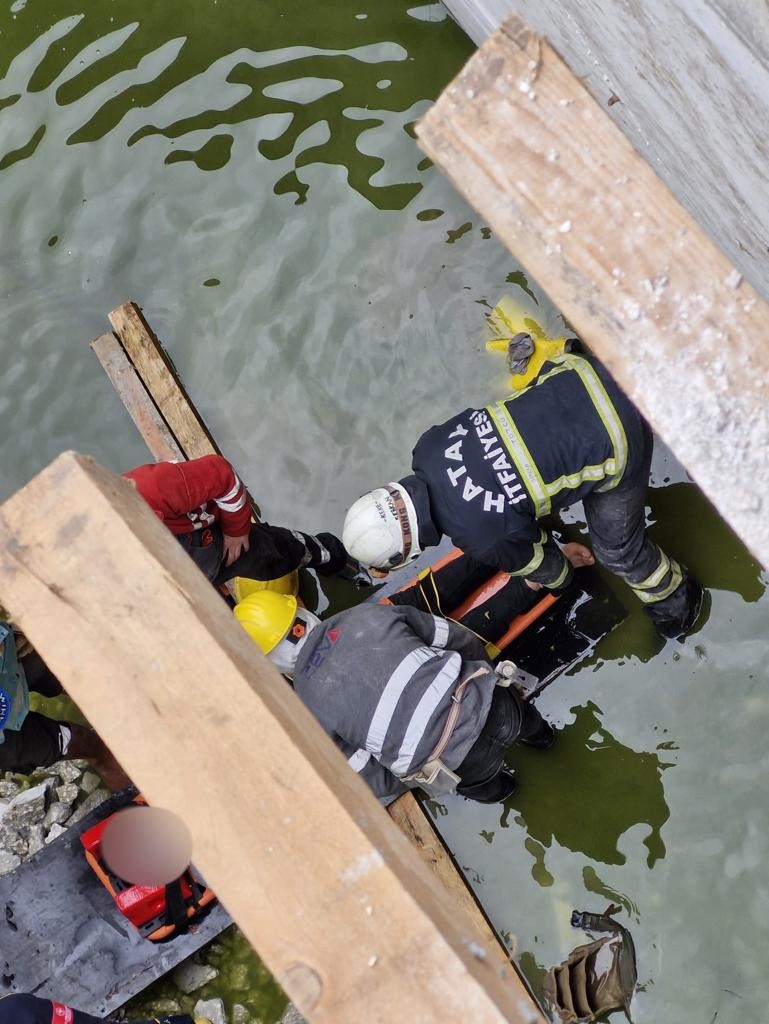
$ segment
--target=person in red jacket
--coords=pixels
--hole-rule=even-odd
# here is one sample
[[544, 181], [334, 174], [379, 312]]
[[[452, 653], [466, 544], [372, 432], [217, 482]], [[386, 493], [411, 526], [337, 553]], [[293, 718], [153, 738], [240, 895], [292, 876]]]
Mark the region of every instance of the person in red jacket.
[[244, 486], [228, 461], [222, 456], [213, 454], [185, 462], [161, 462], [139, 466], [123, 474], [134, 482], [140, 494], [171, 531], [207, 577], [217, 586], [237, 576], [261, 580], [275, 579], [300, 568], [312, 568], [322, 575], [342, 575], [353, 580], [360, 572], [360, 568], [348, 555], [341, 541], [330, 533], [321, 533], [316, 536], [262, 523], [252, 524], [250, 504]]

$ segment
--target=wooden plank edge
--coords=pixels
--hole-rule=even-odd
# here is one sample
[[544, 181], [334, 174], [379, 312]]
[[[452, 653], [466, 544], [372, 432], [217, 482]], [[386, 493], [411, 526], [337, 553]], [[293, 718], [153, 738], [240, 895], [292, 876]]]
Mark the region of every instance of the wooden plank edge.
[[[129, 301], [110, 311], [108, 317], [117, 337], [156, 406], [178, 440], [185, 458], [191, 459], [210, 454], [223, 454], [183, 385], [171, 357], [162, 345], [135, 302]], [[247, 489], [247, 497], [251, 505], [253, 519], [257, 522], [261, 520], [261, 510]]]
[[765, 345], [769, 308], [679, 203], [552, 48], [514, 15], [482, 46], [417, 125], [418, 143], [540, 286], [610, 371], [736, 532], [765, 566], [769, 565], [769, 518], [765, 513], [765, 452], [769, 444], [769, 347]]
[[[150, 800], [184, 817], [195, 839], [195, 860], [244, 932], [303, 1013], [319, 1024], [358, 1024], [362, 1014], [373, 1024], [408, 1018], [431, 1024], [531, 1024], [545, 1021], [514, 972], [494, 966], [485, 943], [445, 901], [445, 893], [383, 811], [363, 781], [345, 768], [345, 759], [305, 707], [239, 627], [170, 534], [127, 482], [75, 453], [64, 453], [0, 508], [0, 520], [7, 542], [0, 551], [0, 580], [21, 625]], [[320, 857], [317, 832], [327, 830]], [[195, 635], [195, 644], [168, 641]]]
[[117, 338], [112, 333], [107, 333], [93, 340], [90, 345], [112, 385], [156, 461], [184, 459], [184, 455], [178, 442], [154, 403]]

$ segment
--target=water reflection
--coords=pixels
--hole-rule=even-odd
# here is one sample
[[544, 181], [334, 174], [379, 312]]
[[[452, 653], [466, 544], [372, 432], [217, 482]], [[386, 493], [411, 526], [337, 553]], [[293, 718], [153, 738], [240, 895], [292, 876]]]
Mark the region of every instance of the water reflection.
[[746, 602], [756, 602], [762, 597], [765, 588], [761, 578], [762, 568], [704, 495], [693, 483], [681, 482], [650, 489], [648, 498], [654, 522], [649, 533], [663, 549], [675, 554], [676, 558], [691, 568], [693, 575], [705, 588], [730, 591], [739, 594]]
[[[397, 130], [410, 131], [411, 123], [471, 52], [471, 45], [448, 20], [441, 21], [431, 8], [412, 8], [407, 0], [392, 0], [362, 17], [355, 3], [338, 2], [324, 6], [323, 18], [309, 18], [304, 3], [283, 4], [277, 9], [262, 8], [258, 23], [247, 6], [232, 0], [220, 0], [215, 19], [205, 5], [176, 2], [149, 4], [144, 0], [89, 4], [86, 13], [70, 0], [50, 0], [42, 24], [24, 9], [13, 15], [11, 35], [0, 46], [10, 68], [0, 88], [0, 111], [23, 98], [26, 138], [7, 142], [0, 156], [0, 170], [32, 155], [46, 131], [45, 121], [55, 115], [55, 106], [32, 102], [33, 95], [50, 92], [58, 107], [75, 107], [80, 123], [67, 137], [67, 145], [95, 142], [129, 119], [133, 128], [124, 143], [132, 147], [153, 136], [167, 141], [163, 163], [191, 162], [204, 171], [220, 170], [229, 161], [235, 135], [221, 129], [267, 117], [276, 133], [256, 139], [258, 151], [271, 162], [291, 156], [293, 165], [272, 185], [276, 194], [293, 193], [298, 204], [306, 200], [309, 187], [300, 170], [313, 163], [344, 166], [350, 186], [381, 210], [403, 209], [422, 189], [421, 176], [430, 166], [414, 148], [411, 166], [396, 168], [397, 181], [380, 180], [387, 160], [379, 151]], [[411, 53], [430, 40], [433, 67], [428, 77]], [[136, 126], [137, 113], [152, 108], [152, 120]], [[376, 129], [386, 127], [385, 139], [377, 139]]]
[[545, 852], [554, 842], [595, 862], [616, 865], [626, 863], [626, 857], [619, 847], [619, 840], [634, 826], [643, 825], [649, 827], [642, 844], [647, 848], [647, 863], [650, 868], [667, 853], [660, 831], [669, 817], [661, 773], [672, 764], [655, 753], [635, 751], [616, 740], [601, 724], [600, 709], [591, 701], [584, 706], [572, 709], [574, 721], [559, 731], [556, 746], [546, 753], [512, 748], [507, 761], [519, 771], [519, 789], [507, 803], [500, 817], [500, 827], [507, 827], [509, 816], [527, 831], [526, 847], [534, 862], [531, 875], [542, 885], [552, 885], [552, 878], [545, 866]]

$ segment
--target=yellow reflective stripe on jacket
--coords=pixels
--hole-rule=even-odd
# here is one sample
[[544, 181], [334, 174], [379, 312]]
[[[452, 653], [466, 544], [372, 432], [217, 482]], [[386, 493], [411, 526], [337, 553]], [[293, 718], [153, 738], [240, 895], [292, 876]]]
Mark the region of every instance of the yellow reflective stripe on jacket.
[[513, 462], [533, 504], [535, 519], [550, 513], [551, 505], [544, 483], [523, 439], [504, 402], [499, 402], [486, 407]]
[[599, 376], [590, 364], [577, 356], [567, 355], [558, 358], [577, 372], [591, 400], [603, 423], [612, 444], [614, 452], [614, 458], [606, 461], [607, 472], [612, 478], [601, 490], [609, 490], [617, 486], [623, 475], [627, 464], [628, 452], [627, 440], [624, 428]]
[[533, 543], [534, 552], [532, 557], [526, 565], [516, 570], [510, 571], [510, 575], [519, 577], [524, 576], [537, 569], [544, 559], [544, 546], [547, 539], [547, 535], [544, 530], [540, 529], [540, 537], [539, 541]]
[[[628, 448], [625, 430], [600, 378], [590, 363], [575, 355], [565, 354], [551, 359], [555, 365], [526, 388], [487, 408], [503, 443], [513, 461], [532, 502], [536, 519], [550, 513], [553, 499], [565, 489], [577, 489], [582, 483], [606, 481], [597, 490], [606, 491], [618, 486], [627, 465]], [[613, 455], [600, 464], [588, 465], [571, 474], [566, 474], [553, 481], [545, 483], [506, 405], [556, 375], [568, 371], [577, 373], [606, 431], [612, 446]]]
[[[571, 369], [570, 365], [557, 364], [544, 373], [540, 373], [536, 378], [525, 387], [513, 392], [505, 398], [505, 403], [519, 397], [532, 388], [537, 386], [554, 376]], [[563, 357], [554, 357], [546, 362], [553, 363]]]
[[[585, 467], [576, 473], [565, 475], [546, 485], [546, 492], [551, 498], [565, 489], [576, 489], [583, 483], [587, 481], [601, 481], [614, 473], [615, 461], [613, 457], [603, 463]], [[612, 486], [616, 485], [612, 481]]]

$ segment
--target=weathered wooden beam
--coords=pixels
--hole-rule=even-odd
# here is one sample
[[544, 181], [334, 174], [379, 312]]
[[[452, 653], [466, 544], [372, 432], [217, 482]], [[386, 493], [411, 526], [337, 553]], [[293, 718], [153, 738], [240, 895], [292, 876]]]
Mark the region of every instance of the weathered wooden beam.
[[107, 333], [91, 341], [91, 346], [114, 388], [146, 443], [155, 461], [184, 459], [184, 453], [152, 400], [121, 345], [113, 334]]
[[[390, 814], [426, 863], [446, 888], [448, 898], [457, 909], [464, 908], [480, 934], [493, 941], [492, 954], [501, 966], [509, 963], [510, 955], [501, 939], [492, 928], [464, 879], [437, 835], [428, 817], [413, 794], [406, 793], [387, 808]], [[174, 399], [174, 406], [177, 411], [187, 405], [190, 411], [183, 417], [187, 423], [188, 438], [196, 450], [205, 444], [207, 434], [202, 420], [181, 385], [177, 385], [177, 393]], [[138, 334], [134, 332], [133, 348], [138, 353], [150, 350], [158, 344], [142, 317], [143, 326]], [[163, 378], [170, 371], [151, 359], [156, 368], [149, 380], [152, 388], [158, 388], [162, 396], [173, 392], [174, 386]], [[134, 303], [126, 303], [110, 315], [113, 323], [126, 317], [132, 320], [137, 309]], [[147, 417], [133, 419], [153, 454], [153, 435], [145, 432], [144, 426], [148, 421]], [[152, 392], [146, 398], [151, 404], [154, 396]], [[118, 389], [119, 396], [125, 401], [124, 394]]]
[[485, 942], [447, 902], [439, 884], [298, 698], [235, 622], [229, 609], [128, 482], [74, 453], [63, 454], [0, 508], [0, 589], [15, 618], [152, 804], [173, 810], [187, 822], [193, 836], [195, 862], [299, 1009], [313, 1022], [385, 1024], [393, 1020], [466, 1024], [545, 1021], [511, 967], [500, 969]]
[[220, 452], [201, 418], [181, 387], [174, 367], [135, 303], [127, 302], [113, 310], [109, 315], [111, 325], [142, 381], [179, 443], [187, 459]]
[[603, 361], [723, 515], [765, 566], [769, 566], [769, 518], [764, 507], [766, 451], [769, 447], [769, 309], [675, 199], [549, 45], [514, 16], [476, 54], [416, 127], [420, 144], [554, 301], [584, 340]]

